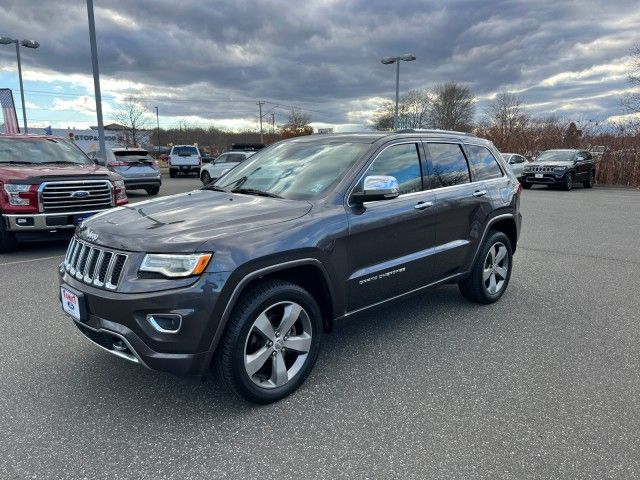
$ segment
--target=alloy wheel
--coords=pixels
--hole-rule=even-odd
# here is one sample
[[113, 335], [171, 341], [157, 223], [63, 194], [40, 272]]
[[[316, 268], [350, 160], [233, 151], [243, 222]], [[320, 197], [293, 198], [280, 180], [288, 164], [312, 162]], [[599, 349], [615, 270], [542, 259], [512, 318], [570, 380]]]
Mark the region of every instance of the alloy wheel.
[[483, 273], [483, 286], [490, 295], [497, 295], [502, 289], [508, 276], [509, 268], [509, 259], [507, 247], [500, 241], [490, 247], [484, 262]]
[[298, 374], [306, 362], [312, 342], [312, 325], [308, 314], [302, 306], [294, 302], [287, 301], [277, 303], [265, 309], [255, 320], [249, 330], [244, 347], [244, 365], [246, 373], [254, 384], [265, 389], [271, 389], [284, 386]]

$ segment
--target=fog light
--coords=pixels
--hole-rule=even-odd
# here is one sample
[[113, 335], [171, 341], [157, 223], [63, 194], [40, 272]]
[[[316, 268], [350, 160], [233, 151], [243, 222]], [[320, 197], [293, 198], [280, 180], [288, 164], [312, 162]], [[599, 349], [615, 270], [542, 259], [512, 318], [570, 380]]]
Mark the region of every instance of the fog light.
[[155, 330], [161, 333], [176, 333], [180, 330], [182, 321], [182, 316], [177, 314], [147, 314], [147, 319], [152, 326]]

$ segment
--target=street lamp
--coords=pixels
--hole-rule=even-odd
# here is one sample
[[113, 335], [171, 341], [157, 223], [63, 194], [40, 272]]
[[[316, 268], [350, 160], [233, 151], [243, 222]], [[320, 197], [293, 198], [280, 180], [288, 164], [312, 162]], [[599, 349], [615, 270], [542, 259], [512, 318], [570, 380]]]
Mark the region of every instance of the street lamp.
[[404, 55], [397, 56], [383, 57], [380, 62], [386, 65], [396, 63], [396, 95], [395, 100], [394, 123], [394, 131], [398, 126], [398, 115], [399, 93], [399, 71], [400, 61], [407, 61], [407, 62], [416, 60], [416, 56], [413, 54], [402, 54]]
[[20, 89], [22, 109], [23, 117], [23, 121], [25, 133], [28, 133], [27, 121], [26, 114], [21, 67], [20, 48], [19, 50], [20, 45], [26, 48], [36, 49], [40, 46], [39, 42], [32, 40], [23, 40], [20, 43], [19, 40], [4, 36], [0, 36], [0, 44], [7, 45], [15, 42], [17, 59]]
[[157, 122], [157, 141], [158, 145], [157, 152], [157, 158], [160, 158], [160, 148], [161, 144], [160, 139], [160, 134], [159, 119], [158, 106], [155, 106]]

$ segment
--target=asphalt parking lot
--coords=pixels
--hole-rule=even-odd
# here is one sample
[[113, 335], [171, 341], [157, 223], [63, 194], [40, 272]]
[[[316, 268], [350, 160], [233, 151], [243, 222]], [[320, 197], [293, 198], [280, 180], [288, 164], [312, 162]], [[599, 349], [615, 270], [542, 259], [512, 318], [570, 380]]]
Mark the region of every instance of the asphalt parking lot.
[[[266, 407], [251, 406], [222, 391], [215, 378], [202, 382], [146, 370], [100, 351], [80, 335], [69, 319], [61, 313], [57, 298], [56, 267], [64, 254], [65, 244], [31, 245], [14, 254], [0, 255], [2, 295], [0, 322], [0, 478], [338, 478], [640, 478], [640, 191], [603, 188], [567, 192], [536, 188], [523, 192], [522, 209], [525, 221], [509, 289], [500, 302], [483, 308], [464, 301], [454, 286], [446, 286], [399, 303], [390, 304], [339, 325], [325, 338], [317, 366], [301, 390], [283, 401]], [[197, 179], [166, 179], [161, 195], [198, 187]], [[132, 201], [147, 199], [146, 194], [133, 195]]]

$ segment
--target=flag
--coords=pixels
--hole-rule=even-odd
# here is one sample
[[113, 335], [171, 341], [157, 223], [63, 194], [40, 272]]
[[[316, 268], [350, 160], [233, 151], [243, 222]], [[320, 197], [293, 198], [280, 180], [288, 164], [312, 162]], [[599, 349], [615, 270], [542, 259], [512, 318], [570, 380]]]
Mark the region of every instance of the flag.
[[0, 105], [2, 109], [4, 120], [4, 131], [8, 134], [20, 133], [12, 92], [10, 89], [2, 88], [0, 91]]

